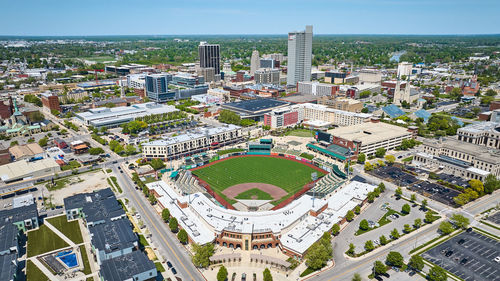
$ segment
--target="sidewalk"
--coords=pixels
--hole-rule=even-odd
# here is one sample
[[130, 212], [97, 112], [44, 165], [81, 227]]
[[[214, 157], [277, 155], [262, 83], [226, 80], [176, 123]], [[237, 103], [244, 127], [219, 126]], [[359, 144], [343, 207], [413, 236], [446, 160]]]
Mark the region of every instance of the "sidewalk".
[[35, 256], [35, 257], [30, 258], [27, 260], [31, 260], [51, 281], [60, 280], [59, 278], [51, 273], [37, 258], [39, 256]]
[[54, 226], [50, 224], [48, 220], [44, 220], [44, 224], [56, 234], [67, 243], [72, 247], [76, 247], [77, 245], [71, 240], [67, 237], [55, 227]]

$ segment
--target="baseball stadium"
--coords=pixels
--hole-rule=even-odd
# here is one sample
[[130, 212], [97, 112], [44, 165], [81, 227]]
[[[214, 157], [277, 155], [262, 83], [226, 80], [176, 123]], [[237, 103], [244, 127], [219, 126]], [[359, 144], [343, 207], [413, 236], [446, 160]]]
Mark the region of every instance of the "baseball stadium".
[[[302, 258], [310, 246], [319, 239], [324, 232], [330, 230], [333, 224], [343, 222], [348, 211], [365, 203], [367, 194], [375, 189], [374, 185], [356, 181], [349, 181], [346, 175], [335, 165], [319, 158], [307, 159], [301, 151], [273, 149], [272, 140], [262, 140], [256, 143], [249, 143], [246, 149], [234, 149], [226, 154], [220, 153], [211, 158], [206, 154], [192, 155], [184, 159], [186, 165], [169, 175], [165, 174], [160, 181], [148, 183], [147, 187], [156, 197], [160, 208], [167, 208], [172, 216], [177, 218], [180, 228], [185, 229], [191, 242], [199, 244], [213, 243], [219, 246], [247, 251], [275, 248], [287, 256]], [[281, 266], [288, 266], [285, 261]]]

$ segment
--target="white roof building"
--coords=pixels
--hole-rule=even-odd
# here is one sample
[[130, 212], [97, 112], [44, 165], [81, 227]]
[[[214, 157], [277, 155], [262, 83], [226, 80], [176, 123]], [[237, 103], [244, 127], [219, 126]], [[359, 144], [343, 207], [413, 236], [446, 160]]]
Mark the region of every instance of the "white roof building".
[[308, 248], [336, 223], [342, 220], [348, 211], [361, 204], [369, 192], [373, 191], [376, 186], [354, 181], [341, 188], [328, 199], [315, 199], [308, 195], [304, 195], [279, 210], [252, 212], [241, 211], [226, 209], [215, 203], [200, 192], [184, 196], [178, 195], [164, 180], [147, 184], [148, 189], [155, 191], [158, 196], [158, 201], [164, 208], [168, 208], [173, 216], [177, 218], [181, 227], [187, 231], [190, 238], [195, 242], [201, 244], [213, 242], [216, 236], [227, 230], [233, 233], [250, 234], [272, 232], [275, 236], [279, 236], [281, 244], [285, 249], [300, 255], [304, 254]]

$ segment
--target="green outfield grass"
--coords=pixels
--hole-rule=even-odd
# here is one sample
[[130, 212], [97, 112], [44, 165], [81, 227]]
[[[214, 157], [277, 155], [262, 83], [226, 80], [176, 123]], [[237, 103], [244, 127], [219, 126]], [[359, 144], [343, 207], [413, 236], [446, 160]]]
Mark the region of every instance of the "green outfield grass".
[[[253, 188], [243, 192], [237, 195], [235, 198], [238, 199], [247, 200], [245, 199], [252, 200], [273, 200], [273, 197], [267, 193], [257, 188]], [[255, 196], [255, 198], [253, 198], [251, 197]]]
[[265, 183], [277, 186], [288, 192], [288, 195], [279, 200], [273, 201], [273, 204], [277, 204], [300, 190], [303, 186], [311, 181], [311, 173], [317, 172], [319, 177], [323, 175], [312, 168], [300, 163], [291, 160], [267, 157], [238, 157], [223, 161], [201, 169], [192, 172], [193, 174], [210, 184], [213, 190], [219, 194], [231, 204], [234, 204], [236, 201], [229, 199], [220, 192], [231, 186], [244, 183]]

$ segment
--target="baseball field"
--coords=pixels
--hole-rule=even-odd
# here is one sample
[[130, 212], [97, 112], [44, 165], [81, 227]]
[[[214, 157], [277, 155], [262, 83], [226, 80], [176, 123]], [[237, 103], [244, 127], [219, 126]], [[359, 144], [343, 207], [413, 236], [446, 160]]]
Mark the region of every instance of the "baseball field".
[[302, 189], [304, 185], [312, 181], [311, 176], [313, 172], [317, 172], [318, 178], [324, 175], [323, 173], [302, 163], [295, 161], [281, 158], [265, 157], [254, 157], [237, 157], [221, 161], [193, 171], [193, 174], [208, 183], [214, 191], [223, 197], [228, 203], [233, 204], [239, 199], [270, 200], [274, 206]]

